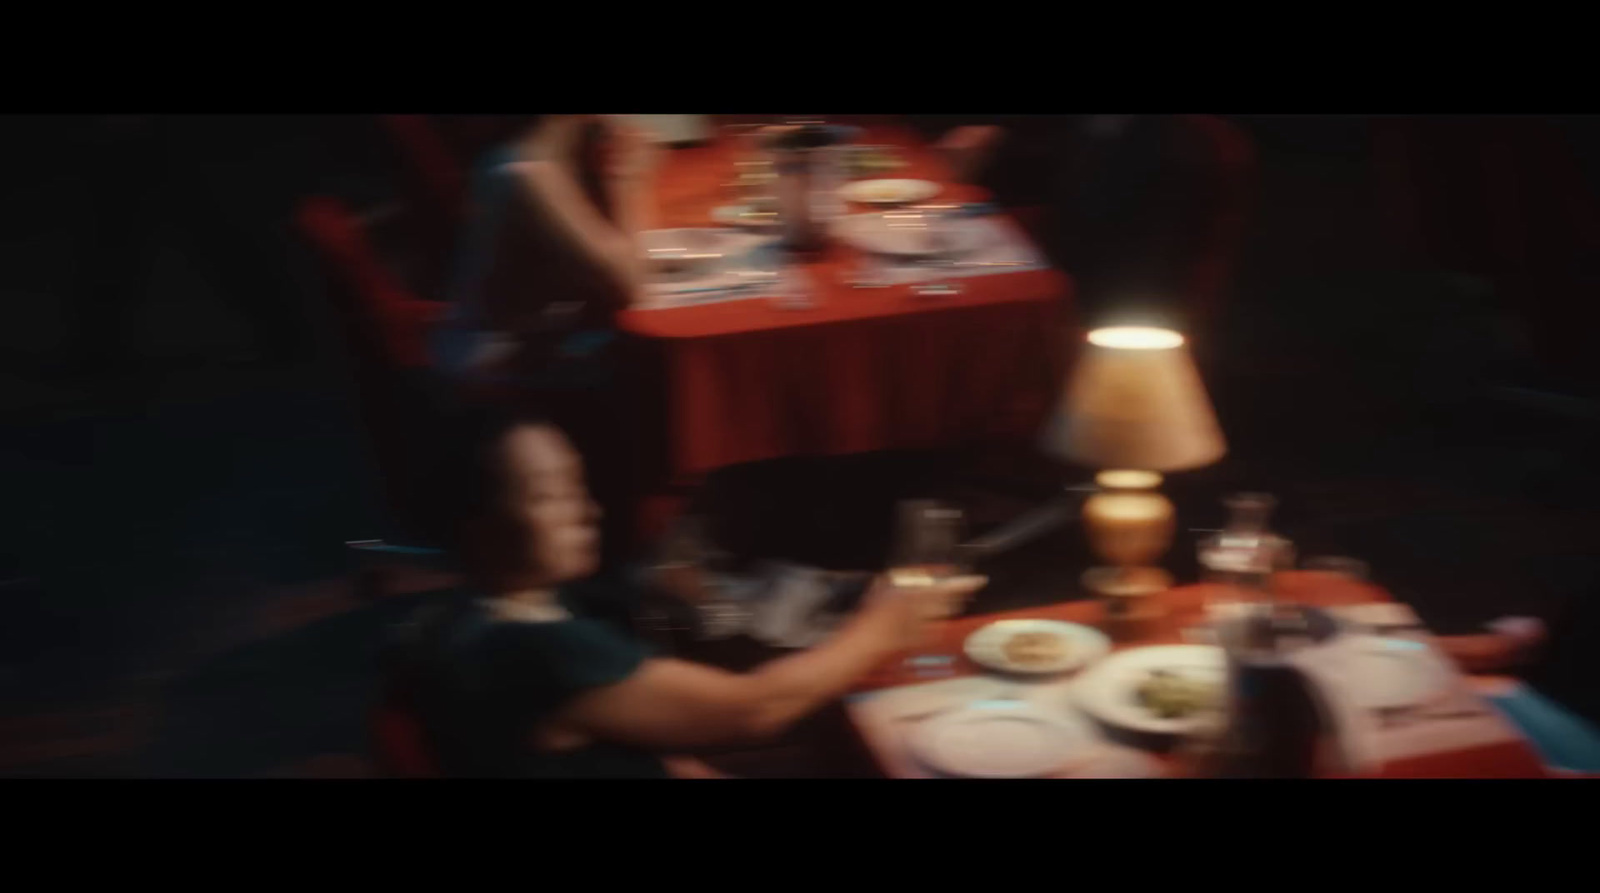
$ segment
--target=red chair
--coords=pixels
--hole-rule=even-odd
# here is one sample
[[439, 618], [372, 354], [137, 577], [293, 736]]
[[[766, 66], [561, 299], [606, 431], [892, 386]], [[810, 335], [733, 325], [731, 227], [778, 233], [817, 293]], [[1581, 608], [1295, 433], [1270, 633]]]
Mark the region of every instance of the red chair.
[[444, 777], [431, 752], [420, 721], [404, 701], [393, 697], [386, 697], [373, 714], [371, 727], [373, 738], [373, 749], [380, 772], [387, 777], [418, 779]]
[[427, 337], [432, 328], [441, 319], [446, 308], [442, 303], [417, 298], [396, 282], [379, 261], [356, 218], [341, 201], [332, 197], [316, 196], [302, 201], [296, 218], [302, 232], [316, 252], [331, 289], [331, 295], [356, 361], [369, 368], [393, 370], [422, 368], [428, 366]]
[[457, 239], [467, 215], [468, 167], [426, 115], [382, 115], [377, 118], [395, 153], [403, 206], [401, 224], [404, 230], [404, 242], [417, 271], [417, 286], [425, 292], [437, 293], [445, 283]]
[[298, 207], [297, 221], [324, 274], [330, 304], [343, 337], [360, 413], [378, 467], [381, 486], [392, 517], [407, 537], [426, 544], [427, 510], [422, 494], [427, 472], [426, 448], [431, 419], [425, 412], [429, 333], [446, 309], [443, 304], [417, 299], [400, 287], [380, 264], [352, 214], [336, 199], [312, 196]]

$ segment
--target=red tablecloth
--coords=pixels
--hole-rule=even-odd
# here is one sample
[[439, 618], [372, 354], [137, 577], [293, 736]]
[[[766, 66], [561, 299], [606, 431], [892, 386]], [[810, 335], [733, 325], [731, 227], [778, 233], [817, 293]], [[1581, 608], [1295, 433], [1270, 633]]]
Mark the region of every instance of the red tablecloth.
[[[761, 298], [662, 310], [634, 310], [620, 315], [622, 330], [649, 343], [660, 360], [674, 474], [693, 474], [732, 464], [789, 455], [829, 455], [1031, 436], [1048, 410], [1060, 381], [1071, 279], [1057, 271], [1030, 271], [964, 278], [962, 295], [937, 298], [915, 296], [907, 286], [857, 290], [846, 283], [857, 261], [853, 249], [835, 245], [806, 269], [817, 287], [818, 307], [806, 310], [780, 310]], [[721, 144], [672, 151], [657, 177], [657, 225], [663, 228], [713, 225], [711, 210], [728, 199], [723, 185], [733, 177], [734, 148]], [[940, 160], [903, 131], [872, 130], [866, 140], [901, 146], [910, 165], [894, 175], [946, 183], [941, 200], [973, 201], [987, 198], [977, 187], [951, 183]]]

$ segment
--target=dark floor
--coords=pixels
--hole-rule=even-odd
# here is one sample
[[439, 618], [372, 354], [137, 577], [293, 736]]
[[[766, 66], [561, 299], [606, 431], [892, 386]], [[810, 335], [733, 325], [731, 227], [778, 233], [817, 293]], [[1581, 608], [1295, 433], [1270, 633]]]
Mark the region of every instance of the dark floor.
[[[0, 640], [0, 774], [36, 776], [183, 776], [360, 775], [368, 772], [363, 717], [374, 686], [373, 657], [381, 628], [406, 608], [408, 596], [365, 605], [350, 593], [342, 542], [382, 533], [374, 485], [333, 346], [321, 337], [279, 355], [253, 338], [260, 309], [218, 299], [228, 288], [203, 276], [176, 228], [157, 221], [165, 245], [126, 376], [85, 382], [62, 371], [72, 332], [61, 298], [80, 255], [82, 186], [69, 171], [44, 168], [6, 184], [0, 258], [0, 397], [11, 421], [0, 435], [0, 491], [4, 496], [0, 586], [6, 617]], [[1485, 396], [1494, 375], [1537, 376], [1515, 360], [1490, 370], [1462, 361], [1494, 326], [1415, 324], [1427, 336], [1387, 350], [1351, 327], [1409, 302], [1426, 318], [1429, 293], [1452, 293], [1434, 274], [1409, 268], [1369, 240], [1370, 196], [1357, 154], [1312, 150], [1294, 133], [1264, 133], [1263, 201], [1220, 354], [1205, 370], [1233, 452], [1223, 465], [1170, 481], [1186, 527], [1216, 527], [1219, 495], [1234, 487], [1266, 488], [1282, 497], [1281, 528], [1308, 554], [1351, 554], [1370, 560], [1376, 576], [1442, 631], [1464, 631], [1504, 613], [1543, 613], [1600, 582], [1591, 421]], [[292, 269], [286, 210], [295, 191], [330, 187], [354, 196], [381, 194], [361, 151], [333, 152], [326, 129], [300, 121], [218, 168], [221, 181], [267, 157], [293, 157], [297, 177], [254, 200], [264, 266]], [[1008, 558], [978, 610], [1069, 596], [1083, 550], [1068, 535]], [[779, 762], [798, 775], [866, 772], [837, 734], [838, 715], [826, 714], [793, 735]], [[280, 310], [315, 333], [315, 290], [285, 275]], [[998, 517], [1027, 503], [981, 488], [972, 495]], [[735, 643], [721, 648], [720, 660], [738, 666], [762, 655]], [[1192, 574], [1187, 535], [1174, 556], [1176, 571]], [[1438, 360], [1405, 362], [1425, 342]], [[1347, 357], [1346, 344], [1361, 343], [1369, 356]], [[851, 473], [839, 473], [834, 486], [851, 491]]]

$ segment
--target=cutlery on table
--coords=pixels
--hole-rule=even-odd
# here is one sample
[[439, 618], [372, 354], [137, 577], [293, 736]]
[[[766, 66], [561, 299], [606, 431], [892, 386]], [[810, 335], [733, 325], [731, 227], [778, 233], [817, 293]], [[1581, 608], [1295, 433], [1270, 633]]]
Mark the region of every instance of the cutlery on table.
[[1445, 708], [1412, 707], [1392, 709], [1381, 709], [1376, 711], [1385, 728], [1414, 724], [1420, 722], [1436, 720], [1479, 717], [1492, 715], [1492, 710], [1484, 706], [1473, 705], [1463, 707]]

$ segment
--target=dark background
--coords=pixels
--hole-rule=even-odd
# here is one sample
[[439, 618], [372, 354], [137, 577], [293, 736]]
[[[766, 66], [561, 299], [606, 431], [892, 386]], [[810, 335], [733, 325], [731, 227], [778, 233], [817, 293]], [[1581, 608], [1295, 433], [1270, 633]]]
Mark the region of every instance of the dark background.
[[[31, 775], [359, 774], [376, 632], [406, 604], [361, 605], [349, 595], [345, 541], [383, 533], [378, 491], [319, 284], [290, 224], [296, 199], [324, 191], [371, 210], [394, 200], [388, 151], [369, 121], [356, 116], [201, 116], [160, 120], [155, 135], [134, 136], [84, 116], [8, 116], [0, 126], [0, 522], [0, 772]], [[1234, 485], [1270, 490], [1284, 500], [1278, 526], [1307, 552], [1357, 555], [1440, 631], [1465, 631], [1504, 613], [1551, 615], [1596, 584], [1595, 444], [1594, 247], [1573, 222], [1594, 202], [1597, 171], [1593, 119], [1539, 118], [1571, 156], [1571, 175], [1548, 201], [1467, 202], [1491, 182], [1504, 194], [1550, 173], [1479, 119], [1429, 119], [1426, 137], [1444, 148], [1427, 181], [1396, 166], [1385, 119], [1356, 116], [1242, 116], [1260, 154], [1257, 201], [1238, 279], [1203, 371], [1234, 450], [1224, 465], [1170, 482], [1187, 527], [1217, 526], [1217, 496]], [[1058, 551], [1037, 548], [996, 599], [1016, 600], [1070, 575]], [[1483, 231], [1526, 246], [1504, 263], [1473, 239]]]

